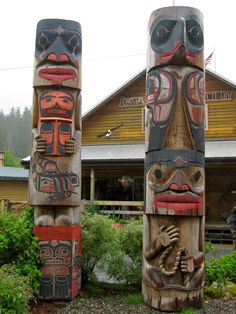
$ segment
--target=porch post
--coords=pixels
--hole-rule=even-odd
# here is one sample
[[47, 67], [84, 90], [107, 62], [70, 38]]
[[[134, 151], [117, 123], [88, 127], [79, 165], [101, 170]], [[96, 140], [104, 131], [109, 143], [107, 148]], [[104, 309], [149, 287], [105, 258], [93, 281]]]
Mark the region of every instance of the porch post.
[[92, 202], [95, 198], [95, 172], [93, 167], [90, 172], [90, 199]]

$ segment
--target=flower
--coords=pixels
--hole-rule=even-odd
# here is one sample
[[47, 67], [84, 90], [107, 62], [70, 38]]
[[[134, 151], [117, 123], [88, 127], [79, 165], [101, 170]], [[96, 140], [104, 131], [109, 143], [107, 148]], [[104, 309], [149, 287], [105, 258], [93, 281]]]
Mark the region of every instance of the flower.
[[119, 180], [118, 178], [118, 182], [119, 182], [123, 185], [128, 185], [133, 183], [134, 181], [131, 177], [127, 176], [122, 176]]

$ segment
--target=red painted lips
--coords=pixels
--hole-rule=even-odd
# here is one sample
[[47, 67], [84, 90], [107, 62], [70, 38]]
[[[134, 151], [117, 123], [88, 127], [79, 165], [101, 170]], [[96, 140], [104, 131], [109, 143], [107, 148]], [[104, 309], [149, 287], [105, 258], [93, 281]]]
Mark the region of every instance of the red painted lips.
[[56, 68], [45, 68], [40, 70], [39, 72], [39, 76], [42, 78], [50, 80], [58, 80], [62, 81], [72, 79], [76, 77], [77, 75], [75, 71], [76, 70], [64, 68], [58, 67], [54, 67]]
[[154, 197], [154, 204], [156, 208], [165, 208], [170, 209], [177, 210], [200, 209], [201, 207], [201, 196], [183, 195], [156, 195]]

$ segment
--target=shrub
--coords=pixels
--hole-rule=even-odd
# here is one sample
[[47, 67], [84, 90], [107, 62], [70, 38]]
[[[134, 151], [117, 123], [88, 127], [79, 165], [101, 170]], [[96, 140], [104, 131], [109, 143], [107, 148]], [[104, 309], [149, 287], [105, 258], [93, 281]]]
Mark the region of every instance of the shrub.
[[15, 264], [15, 270], [18, 275], [28, 276], [29, 282], [32, 288], [35, 293], [37, 292], [39, 286], [39, 282], [40, 272], [39, 270], [40, 260], [37, 255], [38, 251], [38, 244], [36, 239], [33, 235], [33, 210], [30, 208], [26, 208], [21, 214], [17, 215], [8, 212], [6, 213], [0, 213], [0, 266], [7, 264]]
[[213, 251], [214, 249], [214, 247], [212, 243], [208, 241], [206, 241], [204, 246], [205, 254], [206, 254]]
[[118, 240], [117, 230], [111, 227], [112, 221], [109, 217], [97, 214], [84, 213], [81, 218], [82, 230], [83, 234], [82, 245], [82, 277], [83, 283], [86, 283], [93, 272], [96, 266], [98, 266], [102, 269], [106, 269], [107, 261], [120, 255], [120, 248]]
[[0, 313], [23, 314], [28, 312], [28, 304], [29, 300], [33, 297], [32, 294], [32, 290], [30, 287], [28, 279], [26, 277], [18, 275], [16, 271], [16, 265], [5, 265], [0, 268]]
[[112, 259], [108, 261], [106, 270], [109, 275], [114, 278], [122, 281], [129, 285], [132, 285], [137, 287], [141, 287], [142, 269], [142, 230], [143, 228], [142, 224], [142, 220], [131, 220], [118, 230], [119, 249], [120, 255], [115, 257], [117, 260]]
[[224, 255], [219, 258], [212, 258], [210, 262], [206, 262], [205, 273], [206, 273], [205, 280], [207, 286], [208, 286], [215, 282], [217, 283], [218, 287], [221, 287], [225, 285], [227, 281], [231, 281], [232, 283], [236, 283], [236, 251], [232, 251], [232, 252], [226, 255]]

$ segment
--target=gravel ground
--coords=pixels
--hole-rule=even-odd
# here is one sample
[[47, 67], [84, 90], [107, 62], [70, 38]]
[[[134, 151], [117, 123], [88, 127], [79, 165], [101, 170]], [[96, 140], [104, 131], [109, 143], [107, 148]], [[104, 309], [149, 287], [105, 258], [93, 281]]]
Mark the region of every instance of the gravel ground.
[[[153, 309], [149, 307], [144, 303], [138, 304], [128, 304], [123, 301], [124, 295], [118, 294], [120, 295], [98, 296], [80, 296], [69, 303], [57, 302], [59, 303], [44, 303], [37, 306], [37, 310], [30, 313], [37, 313], [44, 314], [42, 313], [63, 314], [113, 314], [117, 313], [122, 314], [153, 314], [164, 313]], [[236, 299], [217, 299], [213, 300], [205, 301], [202, 309], [196, 310], [196, 313], [203, 314], [236, 314]], [[175, 312], [167, 312], [171, 314]]]
[[[112, 290], [107, 294], [98, 295], [96, 294], [89, 295], [82, 291], [80, 295], [71, 302], [62, 302], [62, 301], [47, 303], [39, 303], [35, 306], [32, 306], [30, 312], [32, 314], [81, 314], [113, 314], [117, 313], [122, 314], [153, 314], [164, 313], [148, 307], [145, 303], [137, 304], [128, 304], [124, 301], [124, 297], [127, 296], [128, 292], [124, 293]], [[196, 311], [196, 313], [203, 314], [236, 314], [236, 298], [221, 298], [223, 299], [206, 300], [202, 308]], [[213, 252], [206, 256], [208, 260], [213, 257], [218, 257], [231, 251], [231, 248], [224, 248], [220, 247]], [[175, 312], [167, 312], [171, 314]]]

